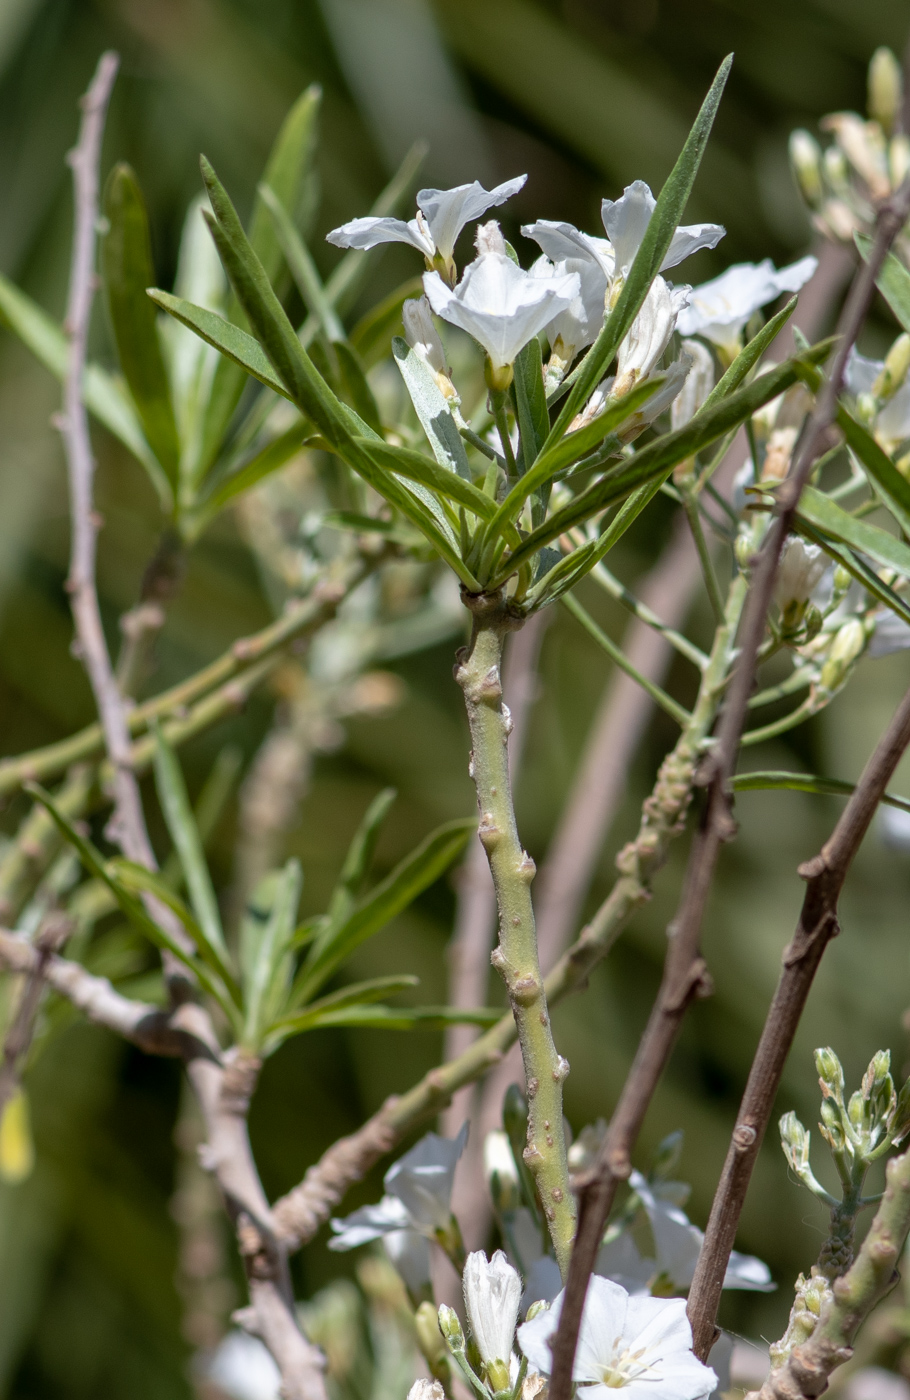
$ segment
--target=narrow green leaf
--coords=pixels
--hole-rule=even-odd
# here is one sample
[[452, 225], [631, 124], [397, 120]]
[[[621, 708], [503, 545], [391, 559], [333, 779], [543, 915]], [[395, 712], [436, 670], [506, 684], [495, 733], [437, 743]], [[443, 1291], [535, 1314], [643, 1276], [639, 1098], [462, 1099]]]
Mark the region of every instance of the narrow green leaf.
[[412, 975], [400, 975], [381, 977], [347, 985], [339, 990], [309, 1004], [304, 1011], [294, 1018], [318, 1017], [324, 1011], [345, 1009], [351, 1006], [368, 1004], [380, 1001], [383, 997], [396, 995], [419, 984], [419, 977]]
[[875, 490], [897, 521], [904, 533], [910, 536], [910, 484], [867, 430], [849, 412], [843, 405], [838, 404], [837, 420], [849, 447], [864, 469]]
[[403, 379], [415, 411], [438, 464], [471, 483], [472, 476], [465, 447], [447, 401], [438, 384], [432, 368], [400, 337], [396, 336], [392, 342], [392, 354]]
[[103, 204], [107, 228], [101, 244], [101, 264], [107, 303], [121, 368], [143, 426], [145, 437], [162, 467], [176, 496], [179, 472], [180, 444], [168, 376], [159, 336], [155, 311], [146, 294], [146, 288], [155, 281], [148, 219], [142, 194], [133, 171], [124, 163], [114, 166], [106, 185]]
[[466, 1024], [488, 1027], [502, 1019], [502, 1011], [493, 1009], [471, 1009], [459, 1010], [447, 1007], [395, 1008], [386, 1006], [366, 1005], [326, 1011], [313, 1018], [306, 1012], [277, 1024], [273, 1029], [273, 1034], [280, 1034], [283, 1039], [297, 1032], [322, 1027], [356, 1027], [406, 1031], [414, 1029], [437, 1030], [455, 1024]]
[[[796, 773], [779, 770], [768, 770], [736, 774], [731, 782], [735, 791], [772, 790], [786, 789], [826, 795], [850, 796], [855, 790], [855, 784], [812, 774]], [[910, 799], [885, 792], [881, 799], [882, 803], [910, 813]]]
[[[649, 483], [661, 484], [670, 474], [673, 467], [737, 426], [765, 403], [776, 397], [797, 380], [803, 360], [789, 360], [708, 408], [703, 407], [683, 428], [663, 435], [611, 470], [531, 534], [506, 562], [499, 575], [486, 586], [493, 588], [500, 586], [523, 564], [531, 559], [543, 546]], [[811, 348], [813, 360], [822, 359], [830, 352], [830, 341]]]
[[300, 95], [286, 116], [273, 145], [258, 190], [250, 222], [250, 243], [270, 280], [276, 279], [281, 269], [283, 248], [274, 223], [262, 194], [263, 187], [271, 191], [282, 209], [287, 212], [293, 226], [300, 218], [317, 146], [318, 126], [322, 95], [321, 87], [313, 83]]
[[337, 882], [330, 899], [326, 915], [329, 924], [336, 925], [349, 914], [355, 902], [360, 896], [372, 862], [382, 825], [397, 795], [395, 788], [384, 788], [371, 802], [349, 847]]
[[348, 334], [350, 343], [368, 368], [389, 354], [393, 334], [400, 329], [402, 322], [402, 308], [405, 300], [420, 297], [423, 293], [422, 279], [416, 277], [405, 282], [365, 313]]
[[383, 430], [379, 409], [363, 367], [356, 353], [346, 341], [340, 340], [333, 347], [338, 363], [345, 394], [356, 412], [378, 438], [382, 438]]
[[642, 242], [618, 299], [597, 339], [581, 363], [580, 371], [545, 445], [548, 450], [561, 438], [568, 425], [603, 377], [640, 308], [669, 248], [675, 230], [681, 220], [704, 152], [732, 63], [732, 54], [721, 65], [674, 167], [662, 189]]
[[330, 442], [340, 443], [348, 436], [339, 401], [319, 375], [302, 345], [247, 238], [233, 205], [209, 162], [202, 156], [202, 172], [214, 213], [208, 222], [229, 278], [256, 335], [292, 399], [305, 414], [313, 420]]
[[[169, 482], [145, 438], [137, 413], [122, 383], [95, 364], [88, 364], [82, 391], [87, 408], [131, 453], [145, 467], [167, 513], [173, 508], [173, 496]], [[42, 308], [0, 274], [0, 316], [39, 361], [61, 383], [67, 371], [68, 345], [62, 330]]]
[[324, 945], [314, 949], [304, 963], [296, 981], [293, 996], [294, 1004], [305, 1003], [343, 961], [359, 946], [405, 909], [459, 857], [476, 825], [474, 818], [447, 823], [429, 836], [407, 857], [358, 905]]
[[207, 942], [221, 969], [229, 971], [231, 962], [226, 945], [217, 901], [200, 837], [178, 759], [159, 726], [155, 732], [154, 768], [156, 788], [166, 824], [180, 862], [193, 910]]
[[910, 579], [910, 547], [880, 528], [854, 517], [823, 493], [812, 487], [806, 487], [801, 495], [797, 511], [798, 517], [821, 530], [828, 536], [867, 556], [879, 564], [894, 570], [903, 577]]
[[244, 1040], [247, 1045], [258, 1050], [262, 1043], [266, 1028], [274, 1019], [277, 1002], [284, 1002], [290, 980], [291, 956], [303, 875], [298, 861], [289, 860], [281, 873], [273, 876], [272, 899], [267, 919], [260, 925], [255, 940], [246, 939], [244, 953]]
[[221, 316], [159, 289], [149, 287], [147, 295], [150, 299], [255, 378], [285, 398], [291, 398], [289, 391], [275, 372], [268, 357], [257, 340]]
[[197, 977], [201, 985], [231, 1014], [231, 1000], [220, 980], [212, 977], [206, 968], [195, 956], [188, 954], [182, 946], [147, 913], [142, 903], [111, 870], [111, 865], [90, 841], [82, 836], [45, 790], [36, 784], [28, 783], [22, 787], [48, 811], [64, 838], [74, 848], [87, 871], [106, 886], [127, 918], [156, 946], [170, 952]]
[[478, 488], [455, 472], [419, 452], [372, 439], [356, 439], [357, 446], [381, 470], [403, 476], [424, 486], [430, 491], [457, 502], [485, 520], [490, 520], [496, 513], [496, 503]]
[[240, 990], [231, 967], [220, 959], [193, 914], [160, 872], [152, 872], [145, 867], [120, 856], [108, 862], [108, 870], [130, 894], [148, 894], [163, 904], [174, 913], [193, 942], [209, 972], [200, 971], [200, 965], [194, 960], [191, 965], [205, 987], [223, 1003], [226, 994], [235, 1010], [240, 1004]]
[[550, 424], [543, 378], [541, 348], [538, 340], [535, 336], [520, 352], [514, 364], [513, 390], [519, 431], [518, 467], [521, 472], [526, 472], [537, 458], [549, 433]]
[[343, 341], [345, 337], [344, 327], [327, 297], [313, 258], [284, 206], [273, 190], [264, 181], [259, 187], [259, 195], [273, 220], [276, 236], [295, 283], [308, 309], [317, 319], [326, 338], [330, 341]]
[[[876, 284], [904, 331], [910, 332], [910, 273], [892, 252], [888, 252], [876, 280]], [[862, 257], [867, 263], [873, 244], [873, 238], [857, 232], [854, 236], [857, 247]]]
[[229, 474], [208, 486], [201, 505], [200, 522], [209, 520], [231, 501], [285, 465], [301, 448], [305, 440], [306, 425], [299, 421], [295, 426], [263, 446], [247, 461], [239, 466]]

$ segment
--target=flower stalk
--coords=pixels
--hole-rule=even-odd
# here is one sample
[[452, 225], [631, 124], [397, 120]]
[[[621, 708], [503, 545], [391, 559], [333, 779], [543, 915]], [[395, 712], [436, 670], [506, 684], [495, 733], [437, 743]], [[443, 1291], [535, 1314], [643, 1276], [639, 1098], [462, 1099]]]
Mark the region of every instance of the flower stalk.
[[480, 815], [479, 837], [487, 853], [497, 897], [500, 924], [499, 943], [491, 958], [506, 983], [522, 1053], [528, 1100], [527, 1144], [523, 1154], [538, 1191], [560, 1268], [565, 1275], [575, 1229], [575, 1204], [569, 1181], [563, 1125], [562, 1085], [570, 1066], [557, 1052], [552, 1035], [547, 1001], [539, 964], [534, 914], [530, 889], [536, 868], [519, 841], [511, 790], [507, 746], [512, 721], [502, 700], [501, 665], [504, 636], [521, 624], [501, 594], [463, 596], [474, 618], [470, 644], [459, 656], [455, 676], [464, 693], [472, 741], [471, 770], [477, 792]]

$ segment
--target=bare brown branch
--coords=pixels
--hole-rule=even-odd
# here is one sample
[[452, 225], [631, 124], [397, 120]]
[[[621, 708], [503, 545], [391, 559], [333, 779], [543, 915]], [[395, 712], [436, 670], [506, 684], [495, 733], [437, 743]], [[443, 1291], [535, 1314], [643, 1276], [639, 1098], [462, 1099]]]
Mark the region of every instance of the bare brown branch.
[[801, 866], [798, 874], [808, 882], [802, 909], [792, 941], [783, 954], [783, 966], [752, 1065], [708, 1223], [705, 1241], [689, 1294], [688, 1308], [696, 1351], [704, 1360], [714, 1341], [716, 1316], [722, 1285], [750, 1178], [771, 1114], [782, 1074], [815, 974], [828, 943], [838, 933], [837, 902], [851, 864], [900, 758], [910, 743], [910, 692], [907, 693], [868, 763], [833, 832], [818, 855]]
[[841, 320], [841, 338], [829, 378], [823, 385], [789, 475], [778, 492], [776, 515], [755, 565], [739, 638], [740, 655], [720, 718], [703, 821], [692, 848], [678, 912], [671, 926], [661, 987], [597, 1162], [580, 1187], [577, 1231], [559, 1326], [553, 1345], [552, 1400], [569, 1400], [576, 1343], [588, 1283], [618, 1183], [629, 1174], [631, 1153], [647, 1109], [671, 1053], [685, 1010], [696, 995], [709, 993], [710, 981], [699, 947], [701, 925], [721, 845], [735, 833], [730, 810], [729, 783], [735, 762], [782, 547], [792, 524], [798, 500], [834, 418], [848, 355], [859, 333], [875, 291], [875, 279], [889, 249], [910, 213], [910, 180], [880, 210], [873, 249], [855, 277]]

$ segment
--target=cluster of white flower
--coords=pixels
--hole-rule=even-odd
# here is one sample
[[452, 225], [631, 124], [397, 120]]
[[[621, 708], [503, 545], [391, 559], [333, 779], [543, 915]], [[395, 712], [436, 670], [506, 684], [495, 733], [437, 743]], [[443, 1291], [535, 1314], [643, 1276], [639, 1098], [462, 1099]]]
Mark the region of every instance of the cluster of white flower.
[[[602, 201], [602, 219], [606, 238], [588, 234], [567, 223], [541, 220], [522, 226], [522, 234], [536, 242], [543, 252], [528, 271], [522, 268], [495, 220], [478, 226], [475, 237], [476, 257], [459, 276], [454, 256], [457, 239], [464, 227], [523, 188], [525, 175], [486, 191], [476, 182], [446, 191], [427, 189], [418, 192], [416, 218], [408, 222], [388, 217], [356, 218], [327, 235], [339, 247], [366, 249], [384, 242], [403, 242], [423, 253], [427, 266], [421, 303], [405, 303], [404, 320], [408, 341], [437, 373], [447, 377], [444, 352], [429, 311], [469, 333], [484, 350], [489, 387], [502, 390], [511, 382], [515, 359], [532, 338], [544, 333], [551, 349], [546, 376], [548, 389], [558, 386], [577, 355], [595, 341], [641, 246], [657, 201], [646, 184], [636, 180], [619, 199]], [[656, 369], [676, 330], [686, 337], [701, 336], [715, 347], [722, 363], [736, 355], [746, 323], [754, 313], [786, 291], [798, 291], [813, 273], [817, 262], [809, 256], [777, 272], [770, 262], [737, 265], [700, 287], [674, 286], [658, 275], [618, 351], [616, 375], [602, 386], [599, 402], [624, 395]], [[720, 224], [678, 226], [660, 270], [662, 274], [701, 248], [714, 248], [725, 234]], [[666, 383], [647, 405], [651, 419], [677, 397], [698, 354], [685, 347], [668, 370]]]

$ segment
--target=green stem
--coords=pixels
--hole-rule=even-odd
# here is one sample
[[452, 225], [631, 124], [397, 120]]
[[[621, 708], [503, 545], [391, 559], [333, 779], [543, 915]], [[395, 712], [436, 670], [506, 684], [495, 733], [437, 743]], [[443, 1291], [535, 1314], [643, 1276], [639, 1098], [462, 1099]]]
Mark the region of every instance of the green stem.
[[804, 702], [789, 714], [774, 722], [747, 732], [742, 736], [740, 747], [746, 747], [754, 745], [789, 731], [822, 708], [816, 696], [810, 695]]
[[490, 389], [490, 401], [494, 422], [498, 431], [502, 450], [502, 454], [505, 460], [508, 477], [514, 480], [518, 475], [517, 465], [511, 442], [507, 413], [508, 397], [507, 393]]
[[642, 602], [615, 577], [603, 563], [599, 561], [590, 572], [589, 577], [638, 619], [659, 633], [682, 655], [703, 671], [708, 661], [707, 655], [687, 638], [676, 630], [666, 625], [647, 605]]
[[489, 859], [499, 910], [499, 944], [491, 959], [505, 980], [522, 1051], [528, 1103], [528, 1131], [524, 1159], [535, 1180], [561, 1271], [566, 1274], [575, 1227], [575, 1201], [569, 1182], [563, 1123], [562, 1085], [570, 1066], [556, 1051], [538, 957], [535, 922], [530, 887], [536, 868], [519, 841], [512, 799], [507, 746], [511, 723], [502, 699], [501, 664], [503, 643], [507, 632], [519, 625], [500, 594], [465, 597], [474, 619], [470, 645], [460, 654], [455, 676], [464, 693], [472, 740], [472, 767], [480, 814], [479, 836]]
[[573, 595], [569, 593], [562, 596], [561, 601], [569, 612], [575, 617], [613, 661], [621, 669], [642, 687], [649, 696], [684, 730], [689, 721], [689, 713], [660, 687], [642, 674], [626, 656], [621, 647], [605, 633]]
[[717, 623], [722, 625], [724, 614], [724, 601], [717, 580], [699, 515], [697, 499], [695, 494], [688, 484], [684, 483], [679, 486], [683, 505], [697, 551], [708, 596]]

